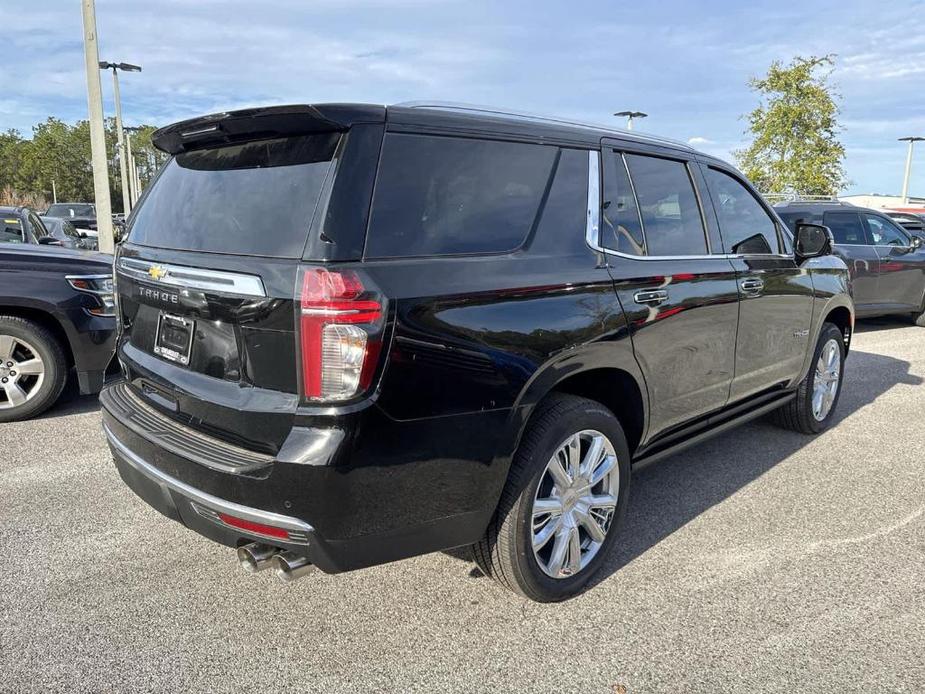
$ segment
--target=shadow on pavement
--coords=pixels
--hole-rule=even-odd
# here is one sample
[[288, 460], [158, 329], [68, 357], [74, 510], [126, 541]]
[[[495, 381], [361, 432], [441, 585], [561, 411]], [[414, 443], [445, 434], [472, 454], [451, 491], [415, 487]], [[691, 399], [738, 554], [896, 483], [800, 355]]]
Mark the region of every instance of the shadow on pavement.
[[[783, 429], [759, 419], [757, 424], [735, 430], [716, 439], [723, 446], [719, 454], [703, 455], [703, 444], [634, 473], [630, 506], [618, 541], [619, 549], [589, 586], [596, 585], [701, 514], [747, 485], [812, 441], [813, 437]], [[832, 426], [836, 428], [843, 419], [872, 402], [898, 384], [921, 385], [924, 379], [909, 373], [909, 362], [882, 355], [852, 350], [846, 362], [847, 381], [840, 396]], [[755, 426], [771, 430], [773, 444], [769, 446], [755, 445]], [[851, 372], [858, 374], [877, 374], [878, 378], [851, 378]]]
[[[596, 577], [587, 585], [587, 590], [604, 581], [625, 565], [715, 505], [722, 502], [812, 441], [813, 437], [783, 429], [762, 420], [751, 424], [689, 449], [661, 462], [637, 471], [633, 474], [631, 499], [623, 527], [617, 540], [618, 549]], [[898, 384], [921, 385], [924, 379], [909, 373], [909, 362], [882, 355], [852, 350], [846, 363], [847, 381], [838, 401], [833, 427], [858, 410], [869, 404]], [[468, 562], [472, 561], [471, 549], [464, 547], [445, 551], [446, 555]], [[756, 445], [756, 434], [762, 439], [768, 434], [772, 445]], [[851, 378], [852, 372], [858, 374], [877, 374], [878, 378]], [[483, 574], [474, 567], [469, 575], [477, 578]]]
[[98, 394], [80, 395], [76, 377], [71, 374], [59, 399], [50, 409], [36, 419], [47, 419], [76, 414], [82, 414], [100, 410]]
[[870, 318], [858, 319], [855, 325], [855, 334], [860, 333], [867, 333], [906, 327], [914, 326], [914, 324], [908, 317], [893, 315]]

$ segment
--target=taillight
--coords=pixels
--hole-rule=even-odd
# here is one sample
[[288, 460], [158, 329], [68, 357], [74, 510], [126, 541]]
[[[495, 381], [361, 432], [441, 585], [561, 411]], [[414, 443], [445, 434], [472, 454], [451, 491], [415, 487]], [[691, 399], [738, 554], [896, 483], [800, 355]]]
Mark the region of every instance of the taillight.
[[303, 392], [306, 399], [316, 401], [337, 401], [346, 400], [366, 390], [371, 384], [378, 359], [384, 319], [383, 305], [379, 294], [364, 285], [357, 274], [350, 270], [335, 270], [313, 267], [304, 269], [301, 278], [299, 297], [299, 336]]

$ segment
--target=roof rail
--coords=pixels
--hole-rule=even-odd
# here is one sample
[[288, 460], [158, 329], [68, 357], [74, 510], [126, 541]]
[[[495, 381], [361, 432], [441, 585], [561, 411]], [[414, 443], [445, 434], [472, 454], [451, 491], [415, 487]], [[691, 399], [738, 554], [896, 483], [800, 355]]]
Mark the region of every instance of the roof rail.
[[542, 122], [573, 126], [609, 132], [625, 137], [662, 144], [667, 144], [693, 152], [692, 147], [687, 143], [669, 138], [645, 134], [616, 127], [594, 123], [578, 121], [495, 107], [457, 102], [431, 101], [408, 101], [393, 104], [393, 106], [406, 108], [457, 111], [464, 113], [476, 113], [500, 116], [519, 119], [532, 122]]

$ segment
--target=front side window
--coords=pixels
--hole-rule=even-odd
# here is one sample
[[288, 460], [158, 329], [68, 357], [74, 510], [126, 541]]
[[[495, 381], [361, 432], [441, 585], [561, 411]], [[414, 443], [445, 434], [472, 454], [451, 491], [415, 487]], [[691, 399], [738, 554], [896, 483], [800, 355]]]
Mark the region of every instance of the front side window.
[[831, 211], [824, 214], [822, 223], [830, 229], [836, 244], [849, 245], [870, 245], [858, 212], [847, 212]]
[[725, 246], [732, 254], [769, 254], [779, 252], [777, 226], [772, 218], [747, 188], [734, 178], [725, 172], [710, 167], [705, 169], [705, 174]]
[[0, 232], [0, 243], [24, 243], [24, 236], [21, 219], [15, 217], [9, 216], [1, 218], [3, 225]]
[[879, 246], [895, 246], [906, 247], [910, 245], [910, 241], [908, 237], [896, 224], [884, 217], [865, 213], [864, 215], [873, 244]]
[[635, 190], [644, 231], [647, 254], [653, 256], [706, 255], [708, 251], [701, 212], [688, 170], [683, 162], [642, 155], [626, 154], [626, 160]]
[[386, 135], [376, 186], [367, 239], [366, 257], [381, 258], [510, 252], [521, 246], [532, 228], [545, 193], [557, 152], [554, 146], [463, 138], [393, 134]]

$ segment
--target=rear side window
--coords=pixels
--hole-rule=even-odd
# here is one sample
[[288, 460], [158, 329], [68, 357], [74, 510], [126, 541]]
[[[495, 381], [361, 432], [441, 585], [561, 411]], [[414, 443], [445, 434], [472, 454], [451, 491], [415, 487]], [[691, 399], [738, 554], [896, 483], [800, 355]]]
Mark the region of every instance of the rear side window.
[[779, 252], [777, 225], [748, 189], [730, 175], [713, 168], [707, 168], [705, 174], [725, 246], [733, 254], [767, 254]]
[[181, 153], [167, 164], [135, 213], [130, 227], [130, 239], [133, 243], [164, 248], [234, 254], [293, 258], [302, 256], [310, 223], [339, 139], [339, 133], [258, 141]]
[[823, 224], [831, 230], [836, 244], [860, 245], [870, 245], [859, 215], [855, 212], [825, 212], [823, 218]]
[[529, 233], [546, 190], [557, 149], [551, 146], [471, 139], [397, 134], [386, 135], [376, 186], [367, 239], [366, 257], [376, 258], [508, 252], [520, 248]]
[[622, 253], [633, 255], [645, 255], [645, 243], [638, 208], [622, 155], [617, 151], [608, 157], [606, 163], [602, 221], [606, 247]]
[[626, 159], [635, 190], [642, 219], [648, 255], [653, 256], [701, 255], [708, 253], [701, 212], [688, 170], [683, 162], [641, 155], [627, 154]]

